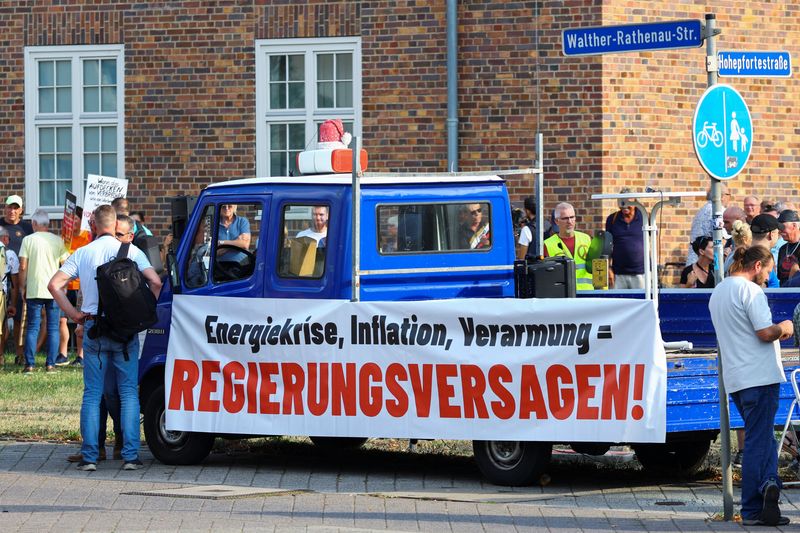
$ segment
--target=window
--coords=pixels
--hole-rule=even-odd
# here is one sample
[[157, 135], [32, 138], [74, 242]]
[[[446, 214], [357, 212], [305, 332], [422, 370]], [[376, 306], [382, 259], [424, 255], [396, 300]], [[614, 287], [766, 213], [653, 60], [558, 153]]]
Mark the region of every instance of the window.
[[342, 120], [346, 130], [353, 135], [361, 135], [361, 71], [360, 38], [337, 38], [262, 40], [256, 42], [256, 55], [257, 171], [259, 176], [275, 176], [298, 175], [297, 154], [303, 150], [315, 148], [318, 137], [318, 128], [325, 120], [337, 118]]
[[477, 251], [490, 249], [492, 244], [490, 228], [491, 215], [489, 202], [472, 202], [467, 203], [380, 205], [377, 210], [378, 246], [381, 254], [387, 255], [417, 252]]
[[203, 212], [200, 223], [195, 231], [190, 252], [184, 270], [186, 288], [199, 288], [207, 285], [209, 281], [209, 270], [214, 284], [247, 279], [255, 272], [257, 246], [259, 239], [262, 211], [261, 204], [237, 204], [224, 203], [217, 205], [208, 205]]
[[124, 47], [120, 45], [99, 45], [95, 46], [73, 46], [27, 47], [25, 51], [25, 119], [26, 171], [25, 206], [28, 213], [40, 207], [49, 211], [54, 218], [59, 218], [63, 212], [66, 190], [72, 191], [82, 204], [87, 174], [95, 174], [112, 177], [124, 177]]
[[308, 278], [320, 278], [324, 272], [330, 209], [328, 205], [288, 205], [284, 207], [282, 225], [283, 238], [278, 261], [277, 271], [280, 277]]

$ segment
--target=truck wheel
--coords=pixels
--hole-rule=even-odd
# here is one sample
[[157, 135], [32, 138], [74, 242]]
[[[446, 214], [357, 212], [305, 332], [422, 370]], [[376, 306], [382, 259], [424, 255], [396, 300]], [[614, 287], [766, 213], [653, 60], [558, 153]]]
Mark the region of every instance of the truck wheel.
[[355, 437], [327, 437], [313, 436], [309, 439], [318, 447], [325, 450], [357, 449], [364, 445], [367, 442], [368, 438]]
[[711, 441], [705, 440], [668, 443], [662, 444], [636, 444], [632, 445], [637, 458], [645, 470], [657, 474], [666, 474], [682, 476], [690, 476], [694, 474], [702, 467], [709, 450]]
[[214, 442], [214, 434], [186, 432], [182, 431], [170, 431], [165, 428], [165, 393], [164, 386], [160, 385], [152, 392], [147, 400], [144, 412], [144, 431], [147, 444], [154, 456], [162, 463], [173, 465], [190, 465], [199, 463], [209, 455]]
[[552, 444], [540, 442], [506, 441], [473, 441], [473, 453], [479, 468], [483, 474], [491, 483], [508, 486], [522, 486], [534, 484], [544, 473], [550, 462], [552, 454]]

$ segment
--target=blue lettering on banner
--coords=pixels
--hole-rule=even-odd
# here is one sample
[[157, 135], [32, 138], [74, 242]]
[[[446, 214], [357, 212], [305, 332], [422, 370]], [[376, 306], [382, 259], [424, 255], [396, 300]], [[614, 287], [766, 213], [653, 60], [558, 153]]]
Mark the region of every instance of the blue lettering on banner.
[[563, 31], [562, 42], [564, 55], [590, 55], [606, 53], [694, 47], [702, 45], [702, 23], [698, 20], [686, 20], [643, 24], [593, 27], [589, 28], [572, 28]]
[[728, 51], [720, 51], [718, 55], [718, 75], [724, 77], [791, 77], [791, 59], [789, 51], [746, 51], [742, 52]]

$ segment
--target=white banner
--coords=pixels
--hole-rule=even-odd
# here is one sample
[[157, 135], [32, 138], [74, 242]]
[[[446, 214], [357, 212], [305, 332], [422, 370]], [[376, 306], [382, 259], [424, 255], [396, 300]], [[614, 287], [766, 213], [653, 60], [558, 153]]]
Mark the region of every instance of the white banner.
[[81, 230], [90, 231], [89, 220], [94, 210], [101, 205], [110, 204], [114, 199], [127, 196], [127, 192], [128, 180], [119, 178], [102, 176], [92, 174], [88, 174], [83, 205], [83, 214], [81, 222]]
[[252, 435], [277, 435], [609, 442], [664, 442], [666, 422], [666, 359], [652, 301], [623, 299], [463, 299], [411, 302], [352, 302], [337, 300], [262, 299], [175, 295], [165, 380], [168, 429]]

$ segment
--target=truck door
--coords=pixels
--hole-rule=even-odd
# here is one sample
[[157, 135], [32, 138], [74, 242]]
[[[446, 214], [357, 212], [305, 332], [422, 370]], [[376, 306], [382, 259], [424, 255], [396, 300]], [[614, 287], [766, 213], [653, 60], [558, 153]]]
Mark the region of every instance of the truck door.
[[183, 294], [247, 297], [261, 297], [263, 293], [263, 275], [266, 243], [262, 238], [268, 228], [269, 198], [238, 196], [235, 205], [230, 198], [209, 196], [198, 208], [200, 216], [186, 232], [188, 251], [184, 257], [182, 267]]

